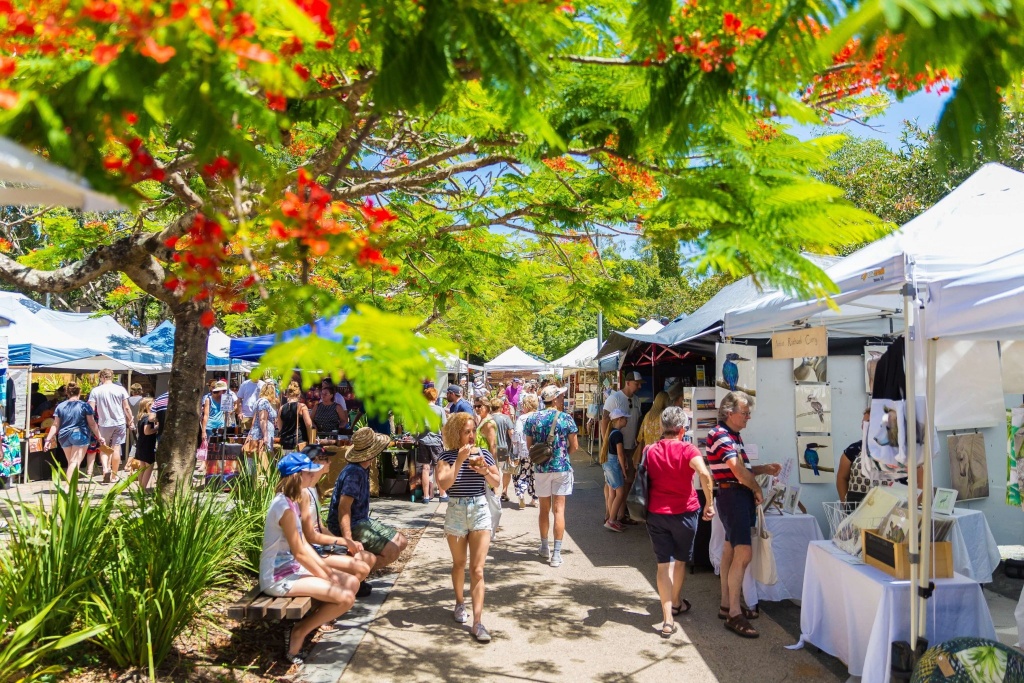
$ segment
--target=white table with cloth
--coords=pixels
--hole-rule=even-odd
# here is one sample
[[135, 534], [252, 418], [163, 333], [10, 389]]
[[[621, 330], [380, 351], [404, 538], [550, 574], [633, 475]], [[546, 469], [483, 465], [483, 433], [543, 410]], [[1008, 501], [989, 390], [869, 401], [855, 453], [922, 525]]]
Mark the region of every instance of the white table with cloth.
[[[845, 662], [851, 675], [862, 677], [862, 683], [886, 683], [890, 680], [891, 642], [910, 640], [910, 582], [894, 579], [880, 570], [863, 564], [850, 564], [851, 556], [837, 548], [829, 541], [814, 541], [808, 549], [801, 609], [801, 643], [810, 643]], [[950, 579], [934, 579], [936, 589], [928, 602], [927, 637], [930, 643], [939, 643], [953, 638], [970, 636], [991, 639], [996, 638], [993, 622], [979, 582], [957, 575]]]
[[952, 545], [952, 554], [955, 572], [982, 583], [990, 583], [994, 572], [1000, 561], [999, 549], [983, 511], [963, 508], [954, 508], [953, 515], [955, 522], [948, 539]]
[[[773, 585], [766, 585], [754, 580], [749, 565], [744, 576], [743, 589], [744, 599], [749, 607], [754, 607], [760, 600], [777, 601], [788, 599], [798, 601], [801, 597], [807, 549], [809, 542], [825, 538], [816, 519], [810, 514], [773, 513], [765, 514], [766, 526], [773, 536], [772, 543], [779, 581]], [[711, 561], [718, 574], [725, 540], [725, 529], [717, 513], [716, 501], [716, 514], [712, 521], [712, 530], [709, 551]]]

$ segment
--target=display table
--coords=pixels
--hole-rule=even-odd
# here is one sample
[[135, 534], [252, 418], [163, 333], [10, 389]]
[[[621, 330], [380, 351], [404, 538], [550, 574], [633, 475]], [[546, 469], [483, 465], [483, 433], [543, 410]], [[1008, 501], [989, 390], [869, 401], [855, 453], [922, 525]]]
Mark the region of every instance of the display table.
[[1000, 561], [999, 551], [984, 514], [980, 511], [963, 508], [954, 508], [953, 516], [955, 520], [949, 539], [952, 545], [952, 553], [955, 572], [982, 583], [990, 583], [994, 572]]
[[[767, 513], [765, 517], [766, 526], [773, 535], [772, 545], [777, 566], [778, 582], [772, 586], [755, 582], [749, 565], [745, 573], [743, 584], [743, 595], [748, 606], [752, 607], [762, 600], [773, 601], [801, 599], [807, 548], [810, 542], [824, 538], [816, 519], [810, 514]], [[718, 515], [716, 501], [716, 514], [712, 521], [710, 552], [711, 561], [718, 574], [725, 537], [724, 527]]]
[[[801, 605], [801, 642], [810, 643], [845, 662], [851, 675], [862, 677], [862, 683], [888, 683], [890, 676], [892, 642], [910, 639], [910, 582], [896, 580], [876, 568], [844, 561], [853, 558], [827, 541], [813, 541], [808, 547]], [[979, 583], [960, 575], [950, 579], [935, 579], [936, 589], [928, 604], [927, 639], [936, 644], [957, 637], [969, 636], [996, 639], [993, 622]]]

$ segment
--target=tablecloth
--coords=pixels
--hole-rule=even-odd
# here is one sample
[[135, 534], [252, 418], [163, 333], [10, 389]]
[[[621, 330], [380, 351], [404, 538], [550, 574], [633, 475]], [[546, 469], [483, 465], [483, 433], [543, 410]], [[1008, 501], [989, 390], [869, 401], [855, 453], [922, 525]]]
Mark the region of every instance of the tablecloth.
[[[801, 641], [810, 643], [845, 662], [851, 675], [862, 677], [862, 683], [887, 683], [890, 676], [891, 642], [910, 639], [909, 581], [898, 581], [872, 566], [848, 564], [843, 558], [851, 558], [828, 541], [814, 541], [808, 549], [801, 608]], [[995, 628], [979, 583], [961, 575], [948, 579], [935, 579], [936, 589], [928, 603], [927, 636], [930, 642], [942, 642], [951, 638], [967, 636], [995, 639]]]
[[[810, 514], [780, 514], [770, 513], [765, 515], [766, 526], [773, 535], [773, 547], [779, 581], [771, 586], [754, 581], [749, 565], [744, 577], [743, 588], [744, 598], [748, 606], [753, 607], [761, 600], [778, 601], [787, 599], [801, 600], [807, 547], [810, 542], [824, 538], [816, 519]], [[724, 528], [716, 512], [712, 522], [712, 532], [709, 551], [712, 564], [718, 574], [724, 541]]]
[[1024, 591], [1023, 589], [1015, 611], [1015, 619], [1017, 624], [1018, 634], [1018, 638], [1017, 647], [1024, 648]]
[[953, 514], [956, 522], [948, 539], [952, 544], [954, 571], [982, 583], [991, 583], [992, 575], [1000, 561], [999, 549], [985, 517], [982, 511], [963, 508], [955, 508]]

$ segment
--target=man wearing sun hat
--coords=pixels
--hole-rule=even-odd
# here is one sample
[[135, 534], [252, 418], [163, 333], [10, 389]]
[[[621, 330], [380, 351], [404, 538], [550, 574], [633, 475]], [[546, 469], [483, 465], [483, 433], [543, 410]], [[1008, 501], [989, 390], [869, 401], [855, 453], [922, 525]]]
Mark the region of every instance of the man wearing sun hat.
[[407, 544], [407, 539], [394, 528], [370, 517], [369, 499], [370, 495], [369, 467], [373, 461], [390, 443], [390, 437], [374, 432], [370, 427], [364, 427], [353, 433], [351, 446], [344, 456], [349, 463], [342, 471], [335, 484], [327, 517], [327, 524], [331, 533], [344, 539], [346, 546], [356, 552], [364, 549], [376, 556], [374, 570], [396, 561]]

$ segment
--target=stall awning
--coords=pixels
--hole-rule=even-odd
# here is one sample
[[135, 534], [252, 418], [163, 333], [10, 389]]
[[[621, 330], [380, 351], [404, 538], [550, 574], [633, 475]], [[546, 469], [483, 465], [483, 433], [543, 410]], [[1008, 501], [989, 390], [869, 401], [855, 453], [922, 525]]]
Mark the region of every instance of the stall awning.
[[484, 370], [489, 372], [512, 371], [535, 371], [544, 372], [550, 370], [550, 365], [545, 361], [538, 359], [515, 346], [513, 346], [483, 365]]
[[229, 348], [229, 354], [231, 358], [257, 362], [275, 344], [309, 336], [313, 334], [334, 341], [343, 341], [343, 336], [337, 330], [348, 316], [349, 310], [347, 306], [341, 313], [329, 319], [319, 319], [312, 324], [275, 334], [232, 339]]
[[0, 137], [0, 181], [4, 182], [0, 190], [0, 206], [61, 206], [80, 209], [87, 212], [124, 211], [129, 210], [113, 198], [94, 191], [84, 179], [46, 160], [7, 138]]

